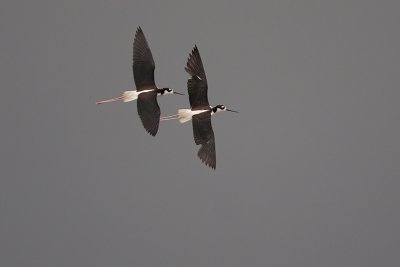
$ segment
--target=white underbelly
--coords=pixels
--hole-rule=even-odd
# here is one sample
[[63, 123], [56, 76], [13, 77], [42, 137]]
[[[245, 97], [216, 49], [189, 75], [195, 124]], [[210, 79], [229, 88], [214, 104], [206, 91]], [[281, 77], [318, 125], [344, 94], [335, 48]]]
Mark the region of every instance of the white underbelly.
[[205, 112], [210, 111], [208, 110], [199, 110], [183, 109], [179, 109], [178, 111], [178, 115], [180, 123], [184, 123], [191, 120], [192, 118], [192, 116]]

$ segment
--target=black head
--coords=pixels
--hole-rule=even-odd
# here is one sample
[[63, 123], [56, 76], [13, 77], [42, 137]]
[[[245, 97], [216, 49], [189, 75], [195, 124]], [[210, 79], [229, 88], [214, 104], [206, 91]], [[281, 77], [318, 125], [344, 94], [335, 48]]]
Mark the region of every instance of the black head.
[[184, 95], [184, 94], [172, 91], [174, 90], [170, 88], [161, 88], [163, 89], [159, 89], [161, 95], [175, 94]]
[[220, 111], [228, 111], [238, 113], [238, 111], [232, 110], [225, 107], [227, 106], [223, 105], [216, 105], [216, 106], [212, 108], [212, 110], [215, 114], [216, 113]]

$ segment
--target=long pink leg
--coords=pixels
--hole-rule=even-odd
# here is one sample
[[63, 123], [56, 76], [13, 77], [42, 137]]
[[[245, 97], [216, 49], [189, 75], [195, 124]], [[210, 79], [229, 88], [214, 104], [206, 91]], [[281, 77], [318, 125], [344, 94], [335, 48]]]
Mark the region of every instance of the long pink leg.
[[121, 101], [123, 100], [123, 96], [119, 96], [121, 97], [118, 97], [107, 100], [96, 102], [96, 104], [101, 104], [113, 102], [117, 101]]
[[179, 117], [179, 115], [177, 114], [174, 115], [161, 117], [160, 116], [160, 121], [164, 121], [178, 119]]
[[160, 118], [160, 121], [164, 121], [175, 120], [179, 118], [177, 117], [173, 118], [167, 118], [169, 119]]
[[160, 119], [173, 118], [171, 117], [176, 117], [179, 115], [177, 114], [173, 115], [160, 117], [162, 118]]

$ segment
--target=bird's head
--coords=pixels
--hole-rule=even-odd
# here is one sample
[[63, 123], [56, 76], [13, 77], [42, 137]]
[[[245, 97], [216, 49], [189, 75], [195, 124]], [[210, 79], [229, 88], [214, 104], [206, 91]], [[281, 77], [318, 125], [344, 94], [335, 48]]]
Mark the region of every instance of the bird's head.
[[236, 113], [240, 113], [237, 111], [229, 109], [224, 105], [216, 105], [213, 109], [212, 107], [212, 111], [215, 113], [222, 111], [228, 111]]
[[177, 92], [176, 93], [173, 89], [169, 88], [164, 88], [160, 89], [160, 94], [163, 95], [176, 94], [180, 95], [184, 95], [184, 94]]

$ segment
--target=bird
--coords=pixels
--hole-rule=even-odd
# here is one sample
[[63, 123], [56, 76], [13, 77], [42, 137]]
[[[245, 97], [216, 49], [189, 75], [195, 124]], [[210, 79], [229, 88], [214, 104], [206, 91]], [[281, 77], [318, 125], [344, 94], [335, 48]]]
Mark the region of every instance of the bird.
[[176, 115], [161, 117], [160, 120], [163, 121], [179, 119], [180, 124], [192, 120], [193, 132], [195, 144], [201, 146], [197, 154], [201, 161], [206, 165], [215, 170], [216, 168], [216, 162], [215, 139], [211, 121], [212, 116], [221, 111], [228, 111], [238, 113], [236, 110], [229, 109], [224, 105], [217, 105], [213, 107], [209, 105], [208, 96], [207, 97], [208, 85], [207, 80], [202, 61], [197, 45], [195, 45], [188, 58], [185, 70], [191, 77], [187, 82], [188, 93], [189, 95], [190, 109], [179, 109]]
[[155, 136], [158, 132], [160, 117], [160, 108], [157, 102], [157, 96], [174, 94], [183, 95], [185, 94], [176, 92], [172, 89], [168, 87], [162, 88], [158, 88], [155, 83], [154, 77], [155, 65], [153, 57], [147, 41], [141, 27], [139, 26], [136, 31], [133, 44], [133, 73], [136, 90], [125, 91], [121, 96], [107, 100], [96, 102], [96, 104], [101, 104], [118, 101], [129, 102], [137, 99], [137, 110], [140, 118], [145, 129], [150, 135]]

